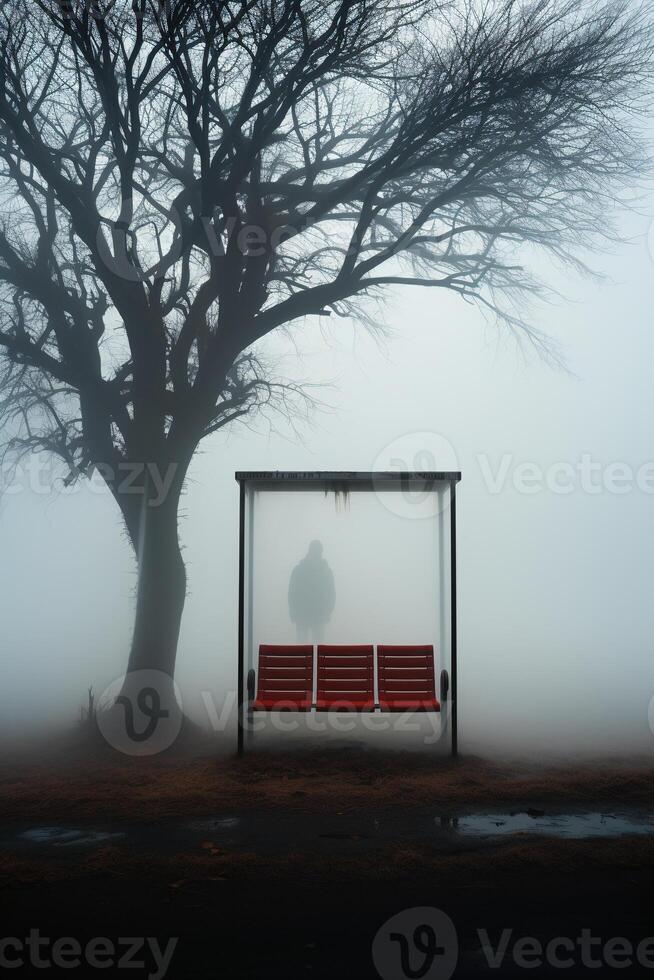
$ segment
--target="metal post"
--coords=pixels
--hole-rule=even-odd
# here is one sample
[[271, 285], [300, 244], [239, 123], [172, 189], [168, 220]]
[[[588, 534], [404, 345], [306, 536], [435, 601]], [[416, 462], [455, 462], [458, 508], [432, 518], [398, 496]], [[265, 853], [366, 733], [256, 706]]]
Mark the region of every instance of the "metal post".
[[[247, 552], [247, 588], [246, 592], [247, 606], [247, 627], [244, 640], [246, 648], [245, 661], [246, 676], [249, 678], [251, 670], [254, 666], [253, 639], [254, 633], [253, 629], [254, 591], [254, 509], [255, 493], [251, 487], [247, 496], [247, 520], [246, 524], [247, 540], [246, 544]], [[246, 720], [247, 724], [247, 743], [253, 743], [253, 718], [249, 686], [246, 688], [247, 704]]]
[[451, 481], [450, 486], [450, 533], [451, 555], [451, 700], [452, 704], [451, 713], [452, 728], [451, 745], [452, 758], [458, 756], [458, 711], [457, 688], [457, 574], [456, 551], [456, 481]]
[[239, 607], [238, 614], [238, 681], [237, 688], [238, 710], [237, 733], [237, 755], [242, 757], [244, 749], [244, 639], [245, 613], [245, 484], [240, 481], [239, 510], [239, 588], [238, 603]]

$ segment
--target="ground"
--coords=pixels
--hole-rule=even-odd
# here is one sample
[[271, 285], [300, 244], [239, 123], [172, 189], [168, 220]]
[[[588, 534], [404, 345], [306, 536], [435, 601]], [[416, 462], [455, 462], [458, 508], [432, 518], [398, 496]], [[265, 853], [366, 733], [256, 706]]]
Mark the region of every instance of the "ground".
[[[541, 832], [545, 822], [571, 814], [600, 814], [609, 822], [624, 816], [652, 823], [654, 771], [645, 761], [598, 760], [545, 766], [529, 762], [496, 763], [464, 757], [456, 761], [354, 750], [286, 754], [259, 753], [239, 760], [203, 753], [150, 760], [123, 759], [104, 753], [67, 752], [64, 766], [58, 746], [47, 752], [12, 746], [0, 758], [0, 886], [3, 902], [2, 935], [26, 938], [31, 928], [48, 937], [75, 937], [82, 945], [92, 938], [156, 937], [164, 948], [170, 937], [179, 937], [167, 974], [171, 978], [321, 977], [446, 980], [455, 964], [442, 950], [424, 973], [415, 959], [401, 966], [398, 940], [384, 944], [384, 922], [404, 910], [425, 907], [442, 910], [454, 923], [459, 956], [454, 976], [614, 976], [615, 968], [607, 964], [617, 947], [604, 944], [621, 936], [633, 944], [633, 956], [622, 955], [624, 976], [654, 975], [643, 953], [639, 964], [635, 951], [654, 931], [650, 900], [654, 866], [654, 834], [574, 839]], [[559, 937], [575, 945], [572, 966], [523, 965], [514, 943], [529, 936], [545, 944]], [[517, 833], [461, 833], [467, 814], [494, 814], [498, 829], [510, 827], [510, 814], [522, 814], [529, 827]], [[502, 966], [490, 969], [487, 957], [505, 929], [512, 930]], [[156, 976], [154, 964], [142, 956], [145, 966], [132, 976]], [[43, 971], [27, 965], [12, 972], [19, 977]], [[409, 942], [417, 921], [425, 913], [409, 913]], [[591, 929], [594, 945], [585, 949], [578, 939]], [[75, 971], [50, 969], [48, 975], [75, 976]], [[96, 974], [88, 965], [76, 972], [85, 979]]]

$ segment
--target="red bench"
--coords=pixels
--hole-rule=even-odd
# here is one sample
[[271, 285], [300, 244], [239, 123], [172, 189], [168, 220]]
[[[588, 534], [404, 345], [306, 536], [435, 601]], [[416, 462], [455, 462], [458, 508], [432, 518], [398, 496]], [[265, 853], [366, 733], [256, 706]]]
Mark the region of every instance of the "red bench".
[[339, 646], [329, 645], [319, 645], [317, 651], [317, 687], [316, 710], [323, 711], [334, 710], [375, 711], [374, 679], [374, 653], [372, 645]]
[[248, 678], [248, 693], [251, 709], [257, 711], [285, 710], [306, 711], [311, 709], [313, 701], [313, 647], [309, 645], [293, 645], [289, 646], [273, 645], [261, 645], [259, 652], [258, 682], [256, 696], [254, 690], [254, 671], [250, 671]]
[[[379, 706], [382, 711], [400, 712], [409, 711], [440, 711], [440, 705], [435, 692], [434, 646], [415, 646], [381, 645], [377, 647], [378, 657], [378, 680]], [[440, 679], [443, 687], [444, 678]]]
[[377, 648], [378, 702], [375, 698], [373, 645], [321, 645], [317, 648], [317, 690], [315, 704], [313, 698], [313, 647], [309, 645], [261, 645], [259, 653], [259, 670], [249, 670], [247, 685], [249, 706], [254, 711], [310, 711], [314, 706], [317, 711], [370, 711], [403, 712], [407, 711], [438, 712], [448, 697], [449, 675], [445, 669], [440, 672], [440, 702], [436, 694], [434, 651], [433, 646], [381, 645]]

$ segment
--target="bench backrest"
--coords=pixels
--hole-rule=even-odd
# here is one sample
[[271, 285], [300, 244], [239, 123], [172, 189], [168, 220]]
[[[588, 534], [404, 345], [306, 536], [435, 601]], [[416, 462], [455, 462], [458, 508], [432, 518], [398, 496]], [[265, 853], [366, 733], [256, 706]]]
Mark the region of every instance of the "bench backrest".
[[313, 645], [264, 645], [259, 647], [259, 662], [257, 692], [257, 697], [262, 700], [276, 700], [280, 702], [311, 702], [313, 695]]
[[413, 646], [379, 645], [377, 649], [378, 657], [378, 685], [380, 702], [403, 700], [421, 700], [435, 698], [435, 682], [434, 649], [432, 645]]
[[320, 644], [317, 651], [317, 703], [331, 703], [340, 702], [356, 704], [374, 701], [374, 658], [372, 645], [328, 645]]

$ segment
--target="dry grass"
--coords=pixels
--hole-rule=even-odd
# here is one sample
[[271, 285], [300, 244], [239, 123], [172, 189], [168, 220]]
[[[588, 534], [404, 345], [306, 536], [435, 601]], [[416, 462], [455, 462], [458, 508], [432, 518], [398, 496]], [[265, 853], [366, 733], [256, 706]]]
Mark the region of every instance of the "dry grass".
[[106, 755], [70, 759], [16, 756], [0, 759], [0, 820], [117, 819], [136, 822], [157, 820], [165, 817], [204, 816], [229, 811], [277, 809], [299, 811], [344, 811], [434, 805], [442, 808], [457, 805], [491, 806], [508, 804], [581, 806], [633, 804], [649, 808], [654, 800], [654, 770], [648, 766], [598, 762], [574, 766], [497, 765], [477, 759], [437, 760], [405, 753], [341, 752], [331, 750], [323, 752], [252, 755], [244, 759], [198, 758], [140, 760]]

